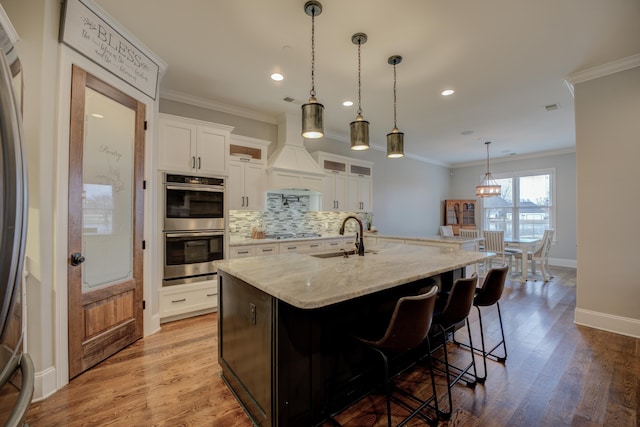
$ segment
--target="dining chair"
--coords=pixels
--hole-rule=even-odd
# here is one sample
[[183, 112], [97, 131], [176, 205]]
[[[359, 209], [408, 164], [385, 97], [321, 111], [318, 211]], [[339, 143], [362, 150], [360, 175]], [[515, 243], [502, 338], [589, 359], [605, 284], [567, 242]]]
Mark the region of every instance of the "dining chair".
[[521, 268], [527, 268], [528, 264], [531, 263], [531, 270], [532, 274], [536, 274], [536, 263], [540, 263], [540, 269], [543, 277], [543, 281], [548, 282], [548, 275], [551, 279], [553, 276], [549, 274], [548, 265], [548, 256], [555, 232], [554, 228], [545, 230], [540, 244], [533, 253], [528, 254], [528, 259], [525, 263], [522, 259], [522, 252], [513, 253], [516, 259], [520, 260]]
[[476, 229], [469, 229], [461, 228], [459, 231], [459, 235], [460, 237], [469, 238], [477, 238], [478, 236], [478, 230]]
[[[477, 376], [478, 383], [484, 383], [487, 376], [487, 366], [486, 359], [491, 358], [501, 363], [505, 363], [507, 356], [507, 351], [503, 325], [499, 301], [502, 295], [508, 271], [508, 266], [507, 265], [489, 270], [480, 288], [476, 288], [473, 304], [477, 309], [480, 329], [481, 344], [481, 348], [473, 348], [465, 343], [457, 343], [460, 345], [469, 349], [481, 353], [483, 360], [484, 376]], [[487, 352], [485, 344], [484, 327], [480, 307], [489, 307], [496, 304], [501, 334], [501, 340]], [[494, 353], [501, 345], [503, 356], [500, 356]]]
[[[501, 265], [507, 264], [507, 257], [509, 268], [511, 270], [513, 253], [505, 250], [504, 231], [485, 230], [483, 231], [484, 243], [484, 252], [493, 252], [501, 256]], [[489, 264], [489, 268], [492, 268], [493, 258], [489, 258], [488, 260], [485, 260], [485, 271], [487, 271], [487, 261]]]
[[454, 235], [452, 226], [447, 225], [445, 226], [440, 226], [440, 235], [444, 237], [453, 237]]
[[[368, 348], [381, 356], [383, 364], [388, 426], [391, 427], [391, 400], [393, 391], [412, 401], [417, 407], [412, 406], [403, 400], [401, 404], [406, 407], [410, 407], [412, 412], [397, 425], [403, 426], [414, 417], [418, 416], [431, 424], [437, 424], [438, 406], [435, 381], [430, 355], [431, 349], [428, 335], [431, 328], [438, 287], [434, 285], [428, 292], [415, 296], [408, 296], [400, 298], [396, 304], [390, 321], [384, 332], [376, 338], [369, 338], [356, 335], [356, 339]], [[424, 401], [405, 390], [391, 384], [395, 375], [390, 367], [390, 357], [405, 354], [426, 344], [431, 378], [432, 397]], [[431, 418], [422, 412], [433, 402], [436, 418]], [[333, 425], [338, 425], [332, 417]]]
[[469, 342], [468, 347], [473, 349], [473, 342], [468, 318], [474, 298], [478, 277], [474, 275], [469, 278], [460, 278], [455, 281], [450, 291], [444, 294], [446, 300], [442, 309], [437, 309], [433, 316], [433, 326], [429, 335], [435, 343], [437, 338], [441, 338], [444, 360], [440, 360], [433, 357], [431, 359], [444, 364], [444, 370], [433, 368], [445, 374], [447, 382], [448, 410], [438, 412], [439, 416], [449, 420], [452, 413], [452, 387], [461, 380], [465, 382], [467, 386], [474, 387], [477, 381], [477, 376], [474, 353], [470, 351], [472, 360], [464, 367], [456, 366], [449, 362], [447, 347], [447, 342], [450, 342], [449, 337], [456, 342], [455, 337], [456, 330], [461, 323], [466, 323]]

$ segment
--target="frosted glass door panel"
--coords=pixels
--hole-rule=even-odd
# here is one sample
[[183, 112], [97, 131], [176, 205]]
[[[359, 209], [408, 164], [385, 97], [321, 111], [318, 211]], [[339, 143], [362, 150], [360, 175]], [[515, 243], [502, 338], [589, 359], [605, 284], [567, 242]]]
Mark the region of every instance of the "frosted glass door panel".
[[83, 254], [86, 259], [82, 271], [83, 292], [131, 278], [133, 274], [133, 255], [132, 251], [133, 229], [135, 111], [87, 87], [85, 102], [85, 133], [83, 153], [83, 225], [82, 240]]

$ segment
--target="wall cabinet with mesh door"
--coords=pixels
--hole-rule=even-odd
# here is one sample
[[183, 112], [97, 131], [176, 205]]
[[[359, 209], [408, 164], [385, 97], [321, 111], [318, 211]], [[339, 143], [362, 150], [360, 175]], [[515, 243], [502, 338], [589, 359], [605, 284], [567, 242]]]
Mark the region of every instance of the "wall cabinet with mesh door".
[[260, 210], [264, 208], [264, 196], [266, 176], [266, 168], [267, 148], [271, 141], [233, 135], [229, 146], [228, 159], [229, 176], [227, 182], [227, 197], [229, 209], [236, 210]]
[[477, 200], [445, 200], [444, 204], [445, 208], [445, 225], [451, 225], [455, 236], [460, 234], [459, 233], [460, 228], [468, 228], [473, 229], [477, 228], [476, 221], [476, 210]]

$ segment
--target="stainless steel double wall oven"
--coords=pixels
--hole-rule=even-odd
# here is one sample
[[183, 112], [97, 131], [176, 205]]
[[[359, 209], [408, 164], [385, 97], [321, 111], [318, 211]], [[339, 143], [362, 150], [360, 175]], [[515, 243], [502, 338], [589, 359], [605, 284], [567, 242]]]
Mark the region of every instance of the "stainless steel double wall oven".
[[216, 276], [213, 261], [224, 259], [225, 199], [225, 178], [189, 176], [164, 173], [164, 223], [163, 227], [164, 249], [164, 275], [163, 286], [182, 284], [212, 279]]

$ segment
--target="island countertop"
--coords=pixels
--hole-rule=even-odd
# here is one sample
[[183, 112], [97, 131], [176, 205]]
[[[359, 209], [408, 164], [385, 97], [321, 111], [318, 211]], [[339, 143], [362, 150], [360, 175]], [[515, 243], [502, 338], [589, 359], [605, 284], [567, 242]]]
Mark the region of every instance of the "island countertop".
[[225, 260], [217, 263], [218, 270], [238, 278], [260, 290], [295, 307], [303, 309], [313, 309], [327, 306], [394, 287], [403, 284], [433, 276], [479, 262], [496, 254], [467, 251], [448, 248], [387, 243], [382, 243], [366, 247], [368, 252], [363, 256], [351, 255], [346, 259], [341, 257], [327, 258], [318, 258], [308, 254], [289, 254], [232, 259]]

